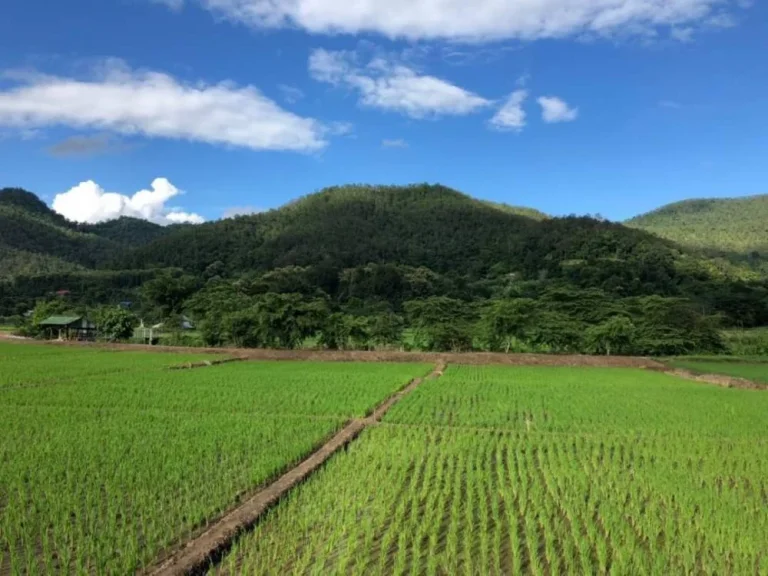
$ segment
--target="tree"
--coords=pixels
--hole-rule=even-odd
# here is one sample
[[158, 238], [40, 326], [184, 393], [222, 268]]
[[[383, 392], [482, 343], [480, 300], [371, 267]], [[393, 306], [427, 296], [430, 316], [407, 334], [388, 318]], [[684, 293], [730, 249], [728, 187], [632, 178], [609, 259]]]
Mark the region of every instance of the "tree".
[[384, 313], [371, 316], [369, 319], [368, 328], [371, 342], [375, 345], [384, 347], [386, 346], [401, 345], [404, 327], [404, 322], [401, 316], [391, 313]]
[[229, 314], [223, 322], [229, 326], [232, 339], [236, 344], [248, 347], [262, 347], [295, 348], [301, 345], [306, 338], [312, 336], [322, 328], [328, 315], [327, 302], [322, 299], [305, 299], [301, 294], [283, 294], [267, 293], [255, 300], [255, 304], [248, 309]]
[[630, 350], [635, 338], [636, 328], [630, 319], [624, 316], [616, 316], [598, 325], [591, 326], [586, 332], [586, 342], [591, 351], [599, 353], [604, 353], [609, 356], [613, 353], [626, 353]]
[[459, 351], [471, 349], [473, 332], [473, 312], [463, 301], [446, 297], [432, 297], [425, 299], [405, 302], [404, 307], [414, 333], [414, 341], [417, 347], [428, 350], [446, 350]]
[[522, 298], [492, 301], [482, 313], [481, 324], [486, 342], [492, 350], [502, 349], [508, 353], [514, 339], [526, 340], [528, 330], [532, 323], [537, 311], [536, 304], [532, 299]]
[[119, 340], [124, 340], [130, 338], [133, 334], [134, 329], [138, 323], [138, 320], [134, 314], [120, 307], [112, 307], [99, 310], [96, 315], [96, 325], [99, 332], [110, 341]]
[[197, 277], [185, 274], [177, 271], [163, 273], [142, 285], [142, 295], [153, 305], [158, 308], [164, 318], [173, 314], [179, 314], [182, 310], [184, 303], [199, 287], [199, 281]]
[[18, 331], [20, 335], [30, 337], [37, 337], [43, 335], [43, 329], [40, 325], [41, 322], [53, 315], [61, 315], [69, 311], [68, 303], [60, 299], [54, 300], [41, 300], [37, 302], [30, 317], [24, 319]]

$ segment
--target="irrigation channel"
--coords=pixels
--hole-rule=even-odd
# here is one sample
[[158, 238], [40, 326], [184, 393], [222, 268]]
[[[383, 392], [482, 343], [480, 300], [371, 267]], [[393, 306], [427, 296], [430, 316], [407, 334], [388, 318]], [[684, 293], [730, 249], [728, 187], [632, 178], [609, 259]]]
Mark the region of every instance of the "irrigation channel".
[[237, 538], [254, 527], [270, 508], [277, 504], [289, 491], [305, 480], [333, 456], [356, 438], [365, 428], [377, 424], [392, 406], [415, 389], [425, 380], [441, 377], [446, 367], [445, 361], [438, 361], [429, 376], [412, 380], [407, 386], [391, 396], [376, 408], [368, 417], [353, 419], [329, 440], [299, 464], [259, 491], [237, 507], [216, 520], [197, 536], [174, 549], [165, 552], [155, 564], [141, 573], [146, 576], [174, 576], [203, 574], [223, 557]]

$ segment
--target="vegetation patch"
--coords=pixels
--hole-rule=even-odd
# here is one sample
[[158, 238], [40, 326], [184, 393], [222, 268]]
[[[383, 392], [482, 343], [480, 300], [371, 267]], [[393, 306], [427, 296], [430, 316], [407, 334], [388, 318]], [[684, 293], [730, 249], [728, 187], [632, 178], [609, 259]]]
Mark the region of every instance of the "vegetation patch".
[[[0, 347], [2, 367], [13, 364], [13, 376], [3, 369], [5, 387], [0, 389], [0, 463], [0, 573], [79, 573], [128, 574], [153, 560], [161, 550], [185, 540], [200, 527], [232, 507], [241, 498], [304, 457], [352, 417], [363, 416], [413, 378], [428, 373], [430, 366], [388, 364], [236, 363], [201, 370], [169, 371], [175, 355], [97, 351], [59, 346], [7, 345]], [[129, 357], [134, 367], [110, 373], [102, 368], [118, 365]]]
[[[571, 379], [558, 369], [449, 368], [444, 378], [425, 383], [392, 409], [382, 426], [366, 432], [345, 452], [334, 457], [325, 469], [288, 496], [253, 533], [243, 538], [213, 571], [217, 573], [299, 574], [312, 573], [379, 574], [593, 574], [761, 573], [768, 568], [763, 535], [768, 529], [768, 517], [764, 513], [768, 471], [766, 442], [768, 397], [760, 393], [703, 386], [661, 374], [623, 370], [570, 370]], [[421, 424], [406, 417], [419, 412]]]

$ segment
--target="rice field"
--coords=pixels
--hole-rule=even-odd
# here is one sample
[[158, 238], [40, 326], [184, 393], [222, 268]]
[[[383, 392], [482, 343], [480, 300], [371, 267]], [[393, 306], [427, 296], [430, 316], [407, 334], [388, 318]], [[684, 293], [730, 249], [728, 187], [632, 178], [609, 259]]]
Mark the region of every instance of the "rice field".
[[352, 417], [363, 415], [414, 377], [425, 375], [431, 366], [387, 364], [377, 365], [247, 362], [172, 372], [167, 366], [198, 359], [188, 355], [96, 351], [89, 349], [10, 344], [0, 346], [0, 453], [0, 574], [130, 574], [151, 562], [164, 548], [183, 541], [250, 492], [307, 455]]
[[137, 351], [116, 352], [95, 348], [83, 348], [49, 344], [8, 343], [0, 341], [0, 389], [8, 387], [42, 385], [49, 382], [58, 384], [66, 381], [77, 380], [93, 375], [100, 375], [165, 368], [186, 363], [226, 358], [222, 355], [183, 353], [158, 354], [153, 352]]
[[622, 369], [450, 367], [442, 378], [424, 383], [387, 413], [384, 424], [370, 430], [273, 509], [251, 534], [244, 537], [212, 572], [223, 574], [622, 574], [768, 574], [768, 396], [763, 391], [722, 389], [652, 372]]

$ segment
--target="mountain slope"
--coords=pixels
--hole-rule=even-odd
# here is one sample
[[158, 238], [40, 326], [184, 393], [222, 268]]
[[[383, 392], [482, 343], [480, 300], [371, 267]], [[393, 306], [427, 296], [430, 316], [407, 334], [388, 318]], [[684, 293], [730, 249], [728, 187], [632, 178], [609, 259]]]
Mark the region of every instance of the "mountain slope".
[[670, 267], [677, 251], [666, 241], [622, 225], [585, 218], [569, 218], [538, 220], [506, 211], [442, 186], [416, 185], [404, 187], [347, 186], [327, 189], [295, 201], [278, 210], [205, 224], [176, 231], [132, 253], [122, 266], [133, 267], [141, 265], [174, 266], [198, 273], [218, 260], [231, 275], [253, 270], [263, 271], [286, 266], [320, 266], [336, 270], [376, 263], [395, 263], [408, 266], [424, 266], [442, 274], [480, 278], [493, 269], [496, 273], [515, 272], [533, 278], [549, 274], [571, 274], [583, 263], [603, 258], [611, 261], [614, 268], [625, 266], [631, 260], [636, 267], [640, 260]]
[[96, 224], [84, 225], [79, 225], [78, 229], [86, 233], [92, 234], [128, 247], [136, 247], [143, 246], [167, 234], [169, 228], [141, 219], [129, 217], [121, 217], [121, 218]]
[[741, 254], [747, 254], [753, 252], [768, 252], [768, 194], [743, 198], [713, 199], [696, 199], [673, 203], [627, 221], [626, 225], [635, 228], [642, 229], [687, 246]]
[[0, 276], [7, 278], [20, 274], [45, 274], [55, 272], [64, 272], [101, 266], [122, 254], [130, 248], [144, 245], [166, 234], [166, 229], [156, 224], [133, 218], [125, 218], [95, 225], [80, 225], [70, 222], [52, 210], [32, 193], [17, 188], [0, 190], [0, 266], [3, 270]]

